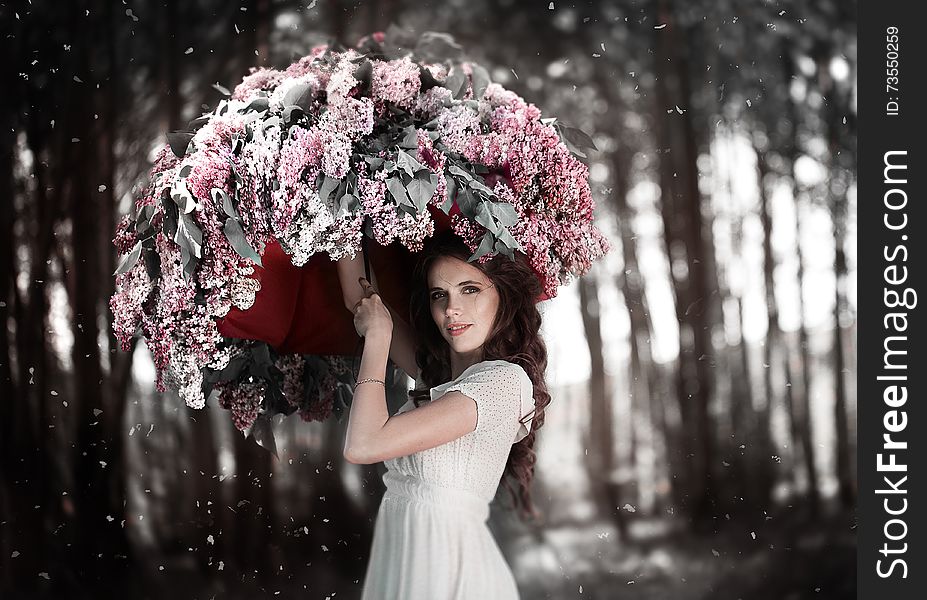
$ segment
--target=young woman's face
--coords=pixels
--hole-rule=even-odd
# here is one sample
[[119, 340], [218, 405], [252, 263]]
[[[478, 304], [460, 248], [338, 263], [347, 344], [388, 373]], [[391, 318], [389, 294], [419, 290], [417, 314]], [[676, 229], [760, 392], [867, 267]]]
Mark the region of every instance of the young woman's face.
[[428, 276], [428, 291], [432, 317], [439, 331], [449, 345], [452, 352], [462, 355], [481, 354], [482, 347], [492, 330], [499, 305], [499, 294], [489, 278], [481, 271], [467, 262], [456, 258], [441, 256], [432, 263]]

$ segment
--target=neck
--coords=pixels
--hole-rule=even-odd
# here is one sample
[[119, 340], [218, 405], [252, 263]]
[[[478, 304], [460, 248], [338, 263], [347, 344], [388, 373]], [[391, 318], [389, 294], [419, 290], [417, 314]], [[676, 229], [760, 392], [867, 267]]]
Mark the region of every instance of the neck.
[[483, 360], [481, 348], [468, 353], [456, 353], [452, 351], [450, 354], [451, 379], [456, 379], [465, 370], [471, 366]]

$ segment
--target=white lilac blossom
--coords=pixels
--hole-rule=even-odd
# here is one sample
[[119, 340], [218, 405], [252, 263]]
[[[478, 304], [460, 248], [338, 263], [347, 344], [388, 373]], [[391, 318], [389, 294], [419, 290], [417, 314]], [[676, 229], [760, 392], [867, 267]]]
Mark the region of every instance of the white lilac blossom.
[[[594, 225], [587, 167], [570, 151], [549, 119], [542, 121], [539, 109], [500, 85], [486, 81], [484, 70], [465, 63], [421, 63], [411, 53], [391, 54], [378, 32], [346, 51], [320, 46], [284, 70], [254, 69], [217, 108], [192, 123], [190, 132], [172, 135], [157, 156], [146, 188], [137, 196], [135, 217], [124, 217], [117, 227], [114, 244], [126, 258], [116, 278], [117, 290], [111, 300], [115, 334], [124, 349], [140, 331], [153, 354], [159, 389], [174, 386], [188, 405], [201, 408], [213, 388], [241, 431], [249, 428], [262, 411], [298, 410], [304, 420], [321, 420], [331, 414], [338, 378], [348, 370], [327, 357], [329, 368], [309, 367], [309, 357], [263, 352], [255, 342], [223, 337], [216, 323], [232, 309], [248, 310], [261, 290], [254, 268], [268, 244], [278, 244], [298, 267], [319, 254], [334, 260], [358, 253], [367, 226], [376, 244], [399, 243], [414, 253], [436, 232], [436, 211], [482, 262], [503, 251], [524, 253], [542, 283], [546, 297], [555, 297], [559, 286], [580, 275], [608, 251], [608, 243]], [[278, 379], [260, 379], [261, 368], [245, 368], [269, 359]], [[269, 396], [285, 399], [270, 407]], [[490, 230], [487, 215], [498, 220]]]

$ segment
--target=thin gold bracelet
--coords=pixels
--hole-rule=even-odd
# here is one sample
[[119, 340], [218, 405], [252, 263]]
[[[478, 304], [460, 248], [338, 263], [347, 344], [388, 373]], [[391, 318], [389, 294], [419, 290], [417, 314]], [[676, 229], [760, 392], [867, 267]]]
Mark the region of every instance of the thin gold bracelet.
[[367, 378], [356, 382], [354, 388], [356, 390], [358, 386], [364, 383], [379, 383], [385, 387], [385, 381], [373, 378]]

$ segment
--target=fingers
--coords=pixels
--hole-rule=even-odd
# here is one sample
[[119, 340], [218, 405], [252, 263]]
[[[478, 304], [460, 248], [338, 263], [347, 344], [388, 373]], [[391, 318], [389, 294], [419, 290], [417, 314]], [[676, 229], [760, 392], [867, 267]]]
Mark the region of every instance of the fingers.
[[365, 297], [370, 297], [374, 294], [380, 295], [373, 287], [371, 283], [364, 277], [360, 277], [358, 281], [364, 291]]
[[357, 280], [363, 289], [364, 297], [355, 304], [352, 309], [352, 313], [356, 314], [365, 299], [370, 299], [375, 295], [379, 296], [378, 292], [373, 287], [371, 283], [365, 277], [361, 277]]

